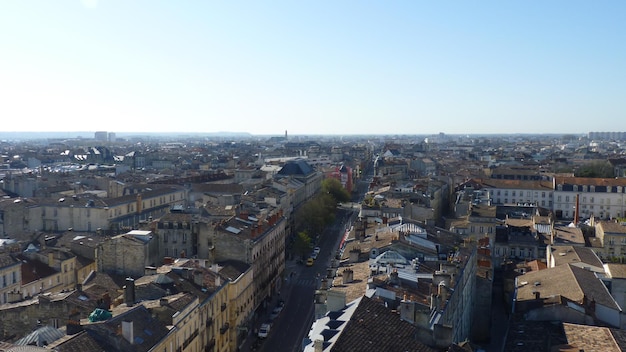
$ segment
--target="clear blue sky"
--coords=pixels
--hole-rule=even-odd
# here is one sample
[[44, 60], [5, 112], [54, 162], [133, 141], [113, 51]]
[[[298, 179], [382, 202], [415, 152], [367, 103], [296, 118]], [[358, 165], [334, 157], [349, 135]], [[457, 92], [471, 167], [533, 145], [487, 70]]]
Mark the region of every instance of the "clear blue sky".
[[0, 131], [218, 132], [231, 131], [264, 134], [366, 134], [495, 133], [584, 133], [590, 131], [626, 131], [626, 1], [275, 1], [19, 0], [0, 2]]

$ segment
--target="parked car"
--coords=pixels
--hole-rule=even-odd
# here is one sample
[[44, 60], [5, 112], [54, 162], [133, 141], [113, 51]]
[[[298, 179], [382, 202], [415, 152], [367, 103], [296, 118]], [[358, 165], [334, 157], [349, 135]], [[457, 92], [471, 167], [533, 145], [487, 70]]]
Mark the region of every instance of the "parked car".
[[312, 252], [310, 257], [314, 260], [316, 260], [318, 255], [316, 252]]
[[317, 247], [314, 247], [313, 252], [314, 253], [317, 255], [321, 250], [319, 246], [315, 246]]
[[313, 266], [314, 262], [314, 259], [310, 257], [309, 257], [306, 262], [306, 266]]
[[258, 337], [261, 338], [266, 338], [269, 334], [271, 326], [271, 324], [269, 323], [263, 323], [260, 327], [259, 331], [258, 332]]
[[270, 314], [270, 319], [273, 320], [277, 318], [282, 310], [282, 307], [280, 306], [278, 306], [274, 308]]

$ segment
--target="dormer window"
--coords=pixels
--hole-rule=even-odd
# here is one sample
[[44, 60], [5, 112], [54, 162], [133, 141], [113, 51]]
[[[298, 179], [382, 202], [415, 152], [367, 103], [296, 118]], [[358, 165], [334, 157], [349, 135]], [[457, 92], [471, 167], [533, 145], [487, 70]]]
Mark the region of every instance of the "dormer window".
[[564, 190], [563, 189], [563, 185], [562, 184], [558, 184], [557, 186], [557, 190], [560, 191]]
[[578, 186], [577, 185], [573, 185], [573, 191], [576, 192], [578, 191]]
[[584, 185], [582, 187], [582, 192], [587, 192], [587, 187], [588, 186]]
[[590, 187], [590, 192], [595, 192], [595, 187], [596, 186], [592, 185]]

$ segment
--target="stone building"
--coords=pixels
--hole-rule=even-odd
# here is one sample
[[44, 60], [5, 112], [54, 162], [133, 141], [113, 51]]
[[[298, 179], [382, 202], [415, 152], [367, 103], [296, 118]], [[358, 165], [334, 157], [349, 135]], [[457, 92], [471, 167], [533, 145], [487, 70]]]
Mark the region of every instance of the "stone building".
[[151, 231], [144, 231], [134, 230], [124, 234], [115, 236], [108, 239], [101, 243], [99, 249], [99, 255], [96, 261], [98, 267], [98, 271], [128, 275], [134, 277], [138, 277], [143, 275], [146, 267], [156, 265], [160, 260], [157, 239]]
[[200, 241], [209, 241], [210, 245], [209, 259], [215, 262], [230, 260], [237, 260], [251, 265], [254, 276], [254, 290], [255, 294], [254, 305], [255, 309], [260, 305], [262, 301], [274, 294], [278, 289], [280, 279], [285, 267], [285, 233], [286, 223], [281, 210], [274, 210], [254, 215], [243, 212], [228, 220], [217, 223], [214, 227], [208, 228], [208, 233], [199, 233]]

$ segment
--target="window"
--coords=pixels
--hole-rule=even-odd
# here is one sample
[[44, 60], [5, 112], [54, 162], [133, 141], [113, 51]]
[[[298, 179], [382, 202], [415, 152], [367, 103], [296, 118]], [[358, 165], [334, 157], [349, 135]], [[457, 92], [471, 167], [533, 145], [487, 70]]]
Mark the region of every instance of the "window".
[[516, 196], [516, 191], [512, 191], [512, 196]]
[[568, 202], [570, 201], [570, 197], [568, 196], [566, 196], [565, 201]]
[[188, 234], [184, 233], [183, 232], [182, 243], [186, 243], [187, 241], [187, 235]]
[[542, 192], [542, 198], [545, 198], [546, 197], [546, 193], [544, 192]]

